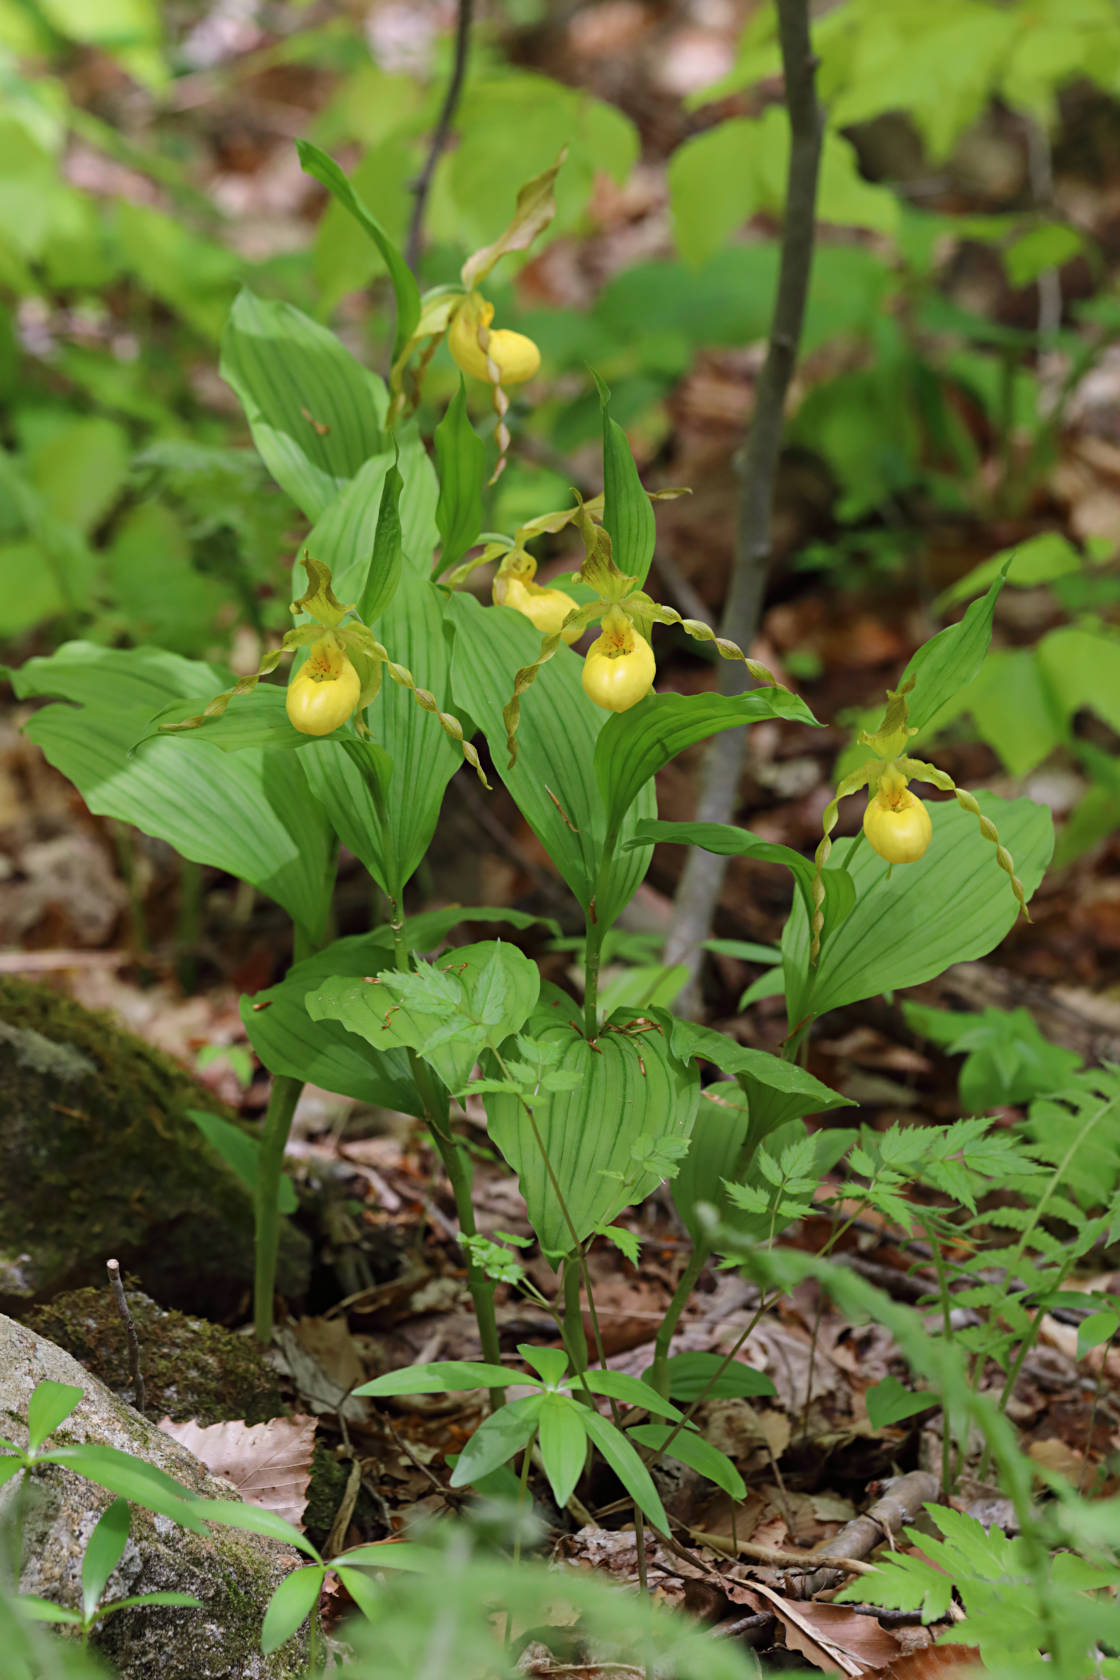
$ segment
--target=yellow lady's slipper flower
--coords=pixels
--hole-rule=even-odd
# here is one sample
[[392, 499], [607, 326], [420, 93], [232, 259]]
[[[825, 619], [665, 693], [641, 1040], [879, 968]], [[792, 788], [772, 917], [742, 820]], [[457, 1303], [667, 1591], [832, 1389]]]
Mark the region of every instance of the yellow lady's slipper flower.
[[637, 631], [628, 616], [618, 608], [612, 608], [603, 619], [603, 631], [589, 649], [584, 661], [581, 679], [584, 690], [594, 703], [604, 709], [616, 712], [625, 712], [648, 694], [656, 677], [656, 662], [650, 642]]
[[832, 837], [842, 799], [868, 786], [870, 794], [862, 829], [874, 851], [891, 865], [918, 861], [926, 852], [932, 839], [932, 822], [926, 806], [907, 789], [910, 778], [929, 783], [940, 790], [952, 793], [960, 807], [978, 819], [981, 836], [995, 846], [997, 864], [1008, 876], [1015, 897], [1024, 916], [1030, 921], [1023, 885], [1015, 874], [1012, 856], [1000, 842], [995, 824], [982, 813], [974, 794], [956, 786], [951, 777], [932, 764], [912, 758], [904, 750], [915, 729], [909, 725], [907, 695], [915, 679], [911, 679], [897, 691], [888, 691], [888, 703], [881, 725], [875, 733], [861, 732], [859, 740], [877, 755], [841, 780], [822, 817], [823, 837], [816, 851], [816, 867], [811, 890], [812, 903], [810, 963], [817, 963], [824, 928], [825, 887], [822, 873], [832, 850]]
[[495, 575], [492, 586], [494, 604], [505, 605], [523, 614], [545, 635], [559, 633], [568, 645], [578, 639], [582, 631], [577, 625], [570, 629], [563, 629], [566, 618], [577, 611], [577, 604], [569, 594], [557, 588], [538, 585], [533, 580], [535, 564], [531, 557], [513, 550], [510, 558], [520, 562], [519, 569], [500, 569]]
[[535, 376], [540, 367], [540, 352], [534, 341], [525, 335], [509, 329], [490, 329], [495, 307], [473, 292], [455, 313], [447, 333], [448, 348], [455, 362], [465, 373], [492, 384], [505, 385], [521, 384]]
[[863, 830], [873, 850], [891, 864], [913, 863], [923, 856], [932, 839], [932, 824], [929, 812], [923, 802], [904, 786], [893, 796], [885, 792], [881, 782], [879, 790], [869, 800], [863, 819]]
[[361, 692], [361, 681], [355, 668], [341, 647], [330, 637], [313, 644], [307, 659], [289, 683], [285, 703], [286, 713], [294, 728], [301, 733], [313, 736], [323, 736], [331, 733], [349, 719], [357, 707]]

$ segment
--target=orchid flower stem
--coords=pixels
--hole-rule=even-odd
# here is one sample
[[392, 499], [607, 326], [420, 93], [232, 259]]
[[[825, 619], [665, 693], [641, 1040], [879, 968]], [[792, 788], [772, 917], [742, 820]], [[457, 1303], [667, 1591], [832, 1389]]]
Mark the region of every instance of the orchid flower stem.
[[580, 1374], [586, 1371], [589, 1363], [589, 1351], [582, 1318], [580, 1257], [578, 1252], [565, 1258], [563, 1265], [563, 1284], [564, 1304], [563, 1327], [564, 1342], [574, 1372]]
[[270, 1343], [273, 1331], [273, 1309], [279, 1233], [278, 1195], [284, 1156], [296, 1107], [303, 1088], [303, 1081], [284, 1075], [275, 1075], [266, 1113], [257, 1169], [254, 1299], [254, 1329], [257, 1340], [263, 1345]]
[[668, 1379], [667, 1364], [669, 1348], [683, 1309], [689, 1300], [711, 1250], [703, 1244], [694, 1248], [656, 1335], [654, 1358], [649, 1380], [658, 1393], [668, 1399]]
[[585, 980], [584, 1025], [586, 1038], [593, 1043], [598, 1033], [598, 995], [603, 941], [609, 926], [601, 912], [618, 837], [617, 829], [612, 829], [605, 838], [593, 897], [587, 912], [587, 929], [585, 951]]

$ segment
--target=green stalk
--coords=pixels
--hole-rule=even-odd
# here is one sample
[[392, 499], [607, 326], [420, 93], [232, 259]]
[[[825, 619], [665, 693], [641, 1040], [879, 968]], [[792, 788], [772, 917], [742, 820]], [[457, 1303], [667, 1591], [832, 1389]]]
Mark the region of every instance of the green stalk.
[[575, 1254], [566, 1256], [563, 1263], [562, 1277], [564, 1297], [563, 1338], [574, 1373], [581, 1374], [587, 1370], [589, 1363], [589, 1350], [583, 1325], [581, 1302], [581, 1275], [578, 1249]]
[[667, 1367], [668, 1351], [682, 1312], [697, 1282], [710, 1253], [708, 1246], [697, 1246], [693, 1250], [655, 1338], [653, 1363], [649, 1378], [650, 1383], [663, 1398], [668, 1398], [668, 1378]]
[[274, 1075], [258, 1160], [255, 1202], [256, 1231], [255, 1236], [254, 1323], [255, 1337], [264, 1346], [271, 1341], [273, 1329], [273, 1309], [279, 1228], [278, 1198], [284, 1155], [296, 1106], [304, 1083], [291, 1076]]
[[606, 835], [594, 893], [586, 914], [584, 1025], [587, 1039], [592, 1042], [598, 1034], [598, 993], [603, 941], [609, 926], [598, 912], [607, 886], [618, 835], [616, 828]]

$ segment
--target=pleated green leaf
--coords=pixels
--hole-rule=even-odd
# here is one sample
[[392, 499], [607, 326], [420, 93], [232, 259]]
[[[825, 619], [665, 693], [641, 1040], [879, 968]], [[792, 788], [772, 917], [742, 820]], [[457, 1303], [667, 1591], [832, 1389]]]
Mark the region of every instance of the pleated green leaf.
[[460, 377], [459, 386], [434, 434], [440, 491], [437, 515], [441, 545], [436, 577], [448, 571], [478, 539], [482, 526], [483, 511], [482, 490], [486, 475], [486, 447], [470, 422], [465, 395], [464, 380]]
[[716, 694], [651, 694], [624, 713], [610, 715], [598, 736], [594, 768], [611, 828], [619, 824], [654, 773], [687, 747], [724, 730], [766, 718], [791, 718], [810, 724], [817, 722], [803, 700], [783, 689], [767, 686], [735, 697]]
[[273, 477], [312, 521], [317, 520], [369, 457], [384, 449], [382, 425], [388, 401], [383, 382], [357, 362], [332, 333], [287, 303], [262, 299], [244, 288], [235, 301], [223, 336], [220, 372], [241, 400], [257, 447]]
[[51, 763], [76, 785], [91, 811], [126, 822], [166, 842], [192, 861], [212, 865], [256, 886], [280, 903], [313, 940], [321, 936], [331, 893], [327, 869], [329, 828], [301, 766], [301, 753], [254, 750], [224, 752], [195, 733], [151, 739], [133, 752], [133, 745], [147, 733], [152, 716], [173, 702], [189, 698], [203, 704], [231, 683], [230, 673], [153, 649], [113, 649], [79, 642], [65, 644], [53, 656], [29, 660], [11, 679], [20, 698], [48, 696], [73, 703], [49, 705], [32, 716], [25, 730]]
[[365, 461], [321, 515], [301, 548], [331, 568], [334, 590], [340, 601], [357, 604], [366, 623], [381, 613], [391, 596], [387, 591], [384, 602], [362, 600], [367, 589], [386, 480], [395, 467], [402, 479], [399, 503], [401, 558], [404, 565], [428, 577], [437, 536], [435, 517], [438, 489], [434, 468], [417, 433], [411, 427], [399, 436], [399, 451], [375, 454]]
[[[823, 948], [817, 968], [809, 968], [809, 921], [800, 902], [795, 903], [781, 942], [791, 1025], [858, 1000], [922, 983], [957, 963], [987, 955], [1011, 929], [1019, 913], [1008, 878], [997, 865], [995, 847], [980, 835], [977, 819], [950, 800], [928, 800], [934, 835], [925, 856], [916, 862], [891, 868], [860, 839], [839, 859], [849, 867], [856, 890], [856, 906]], [[984, 792], [976, 796], [982, 812], [997, 825], [1001, 841], [1010, 852], [1028, 899], [1037, 888], [1054, 847], [1050, 811], [1028, 799], [1008, 801]]]
[[990, 645], [995, 604], [1005, 580], [1009, 560], [983, 597], [973, 602], [958, 623], [942, 630], [915, 652], [902, 676], [900, 686], [914, 678], [914, 687], [908, 698], [908, 722], [914, 729], [922, 730], [949, 701], [977, 675]]
[[[662, 1032], [652, 1031], [635, 1036], [605, 1028], [594, 1046], [588, 1044], [574, 1021], [576, 1006], [555, 988], [548, 985], [526, 1031], [559, 1052], [556, 1068], [579, 1075], [575, 1088], [542, 1095], [534, 1102], [532, 1120], [516, 1097], [500, 1092], [485, 1096], [491, 1139], [518, 1175], [531, 1222], [543, 1249], [551, 1256], [561, 1255], [654, 1190], [662, 1175], [645, 1164], [639, 1141], [689, 1138], [700, 1092], [696, 1072], [671, 1055]], [[564, 1202], [561, 1208], [542, 1151], [542, 1144]], [[623, 1026], [625, 1018], [616, 1014], [611, 1026]]]
[[603, 527], [611, 538], [611, 558], [622, 573], [636, 577], [639, 588], [646, 580], [655, 548], [656, 528], [653, 507], [640, 479], [625, 432], [609, 413], [609, 391], [600, 383], [603, 431], [604, 491]]
[[[524, 616], [507, 607], [482, 607], [474, 598], [459, 591], [448, 599], [445, 610], [454, 628], [451, 680], [455, 703], [480, 726], [488, 742], [495, 768], [579, 903], [586, 909], [594, 898], [607, 826], [593, 767], [596, 743], [608, 717], [591, 703], [581, 688], [581, 660], [564, 646], [543, 668], [522, 700], [518, 762], [509, 770], [502, 710], [512, 693], [515, 672], [537, 658], [541, 636]], [[651, 847], [626, 848], [638, 820], [656, 814], [653, 788], [642, 789], [620, 831], [620, 844], [595, 910], [601, 920], [611, 924], [631, 897], [648, 869]]]

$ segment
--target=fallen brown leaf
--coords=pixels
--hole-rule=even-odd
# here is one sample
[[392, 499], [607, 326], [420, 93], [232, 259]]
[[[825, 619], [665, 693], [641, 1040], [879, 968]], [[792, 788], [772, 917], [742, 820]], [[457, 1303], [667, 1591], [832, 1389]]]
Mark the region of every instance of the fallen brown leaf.
[[164, 1417], [159, 1428], [179, 1442], [215, 1474], [230, 1482], [245, 1501], [277, 1513], [300, 1528], [307, 1497], [316, 1422], [310, 1417], [299, 1415], [250, 1426], [237, 1419], [204, 1427], [191, 1421], [176, 1423]]

